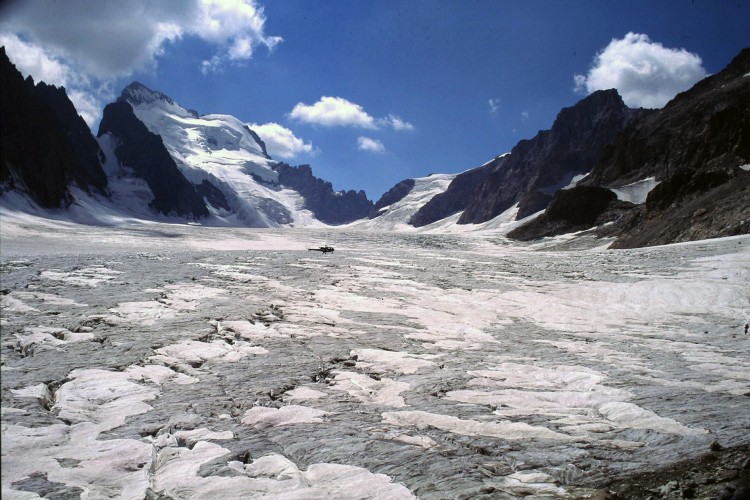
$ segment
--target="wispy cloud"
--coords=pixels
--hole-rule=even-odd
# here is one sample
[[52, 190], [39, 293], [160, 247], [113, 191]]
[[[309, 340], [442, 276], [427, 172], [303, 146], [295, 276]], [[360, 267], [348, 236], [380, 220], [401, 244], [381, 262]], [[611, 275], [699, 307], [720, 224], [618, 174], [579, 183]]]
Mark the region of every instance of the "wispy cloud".
[[586, 75], [578, 74], [574, 76], [575, 87], [577, 91], [591, 93], [597, 90], [616, 88], [627, 105], [634, 107], [659, 108], [663, 106], [678, 93], [687, 89], [707, 75], [700, 57], [683, 49], [668, 48], [657, 42], [652, 42], [648, 36], [630, 32], [622, 39], [614, 39], [601, 51], [595, 57], [593, 63]]
[[490, 112], [493, 115], [497, 114], [500, 108], [501, 103], [501, 99], [499, 98], [490, 98], [488, 101]]
[[389, 114], [386, 118], [382, 118], [377, 121], [380, 126], [390, 127], [396, 131], [409, 131], [414, 130], [414, 126], [410, 123], [403, 120], [397, 115]]

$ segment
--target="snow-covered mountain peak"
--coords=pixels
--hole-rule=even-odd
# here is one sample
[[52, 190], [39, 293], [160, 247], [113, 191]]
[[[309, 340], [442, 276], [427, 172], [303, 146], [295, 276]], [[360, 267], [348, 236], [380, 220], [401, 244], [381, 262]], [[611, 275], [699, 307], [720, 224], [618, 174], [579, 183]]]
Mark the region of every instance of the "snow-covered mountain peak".
[[178, 105], [172, 98], [161, 92], [152, 90], [139, 82], [135, 81], [124, 88], [118, 100], [123, 100], [128, 102], [134, 107], [159, 107], [165, 111], [184, 116], [198, 117], [198, 113], [193, 110], [188, 110]]
[[[153, 133], [160, 136], [167, 150], [184, 176], [195, 186], [207, 182], [220, 190], [226, 199], [232, 213], [237, 214], [244, 223], [252, 226], [263, 227], [310, 222], [310, 214], [301, 210], [303, 202], [299, 194], [279, 186], [279, 174], [272, 168], [278, 163], [267, 155], [264, 143], [244, 122], [230, 115], [220, 114], [201, 115], [182, 106], [165, 94], [153, 90], [135, 81], [124, 89], [119, 99], [130, 104], [136, 117]], [[222, 216], [223, 211], [213, 206], [217, 216]]]

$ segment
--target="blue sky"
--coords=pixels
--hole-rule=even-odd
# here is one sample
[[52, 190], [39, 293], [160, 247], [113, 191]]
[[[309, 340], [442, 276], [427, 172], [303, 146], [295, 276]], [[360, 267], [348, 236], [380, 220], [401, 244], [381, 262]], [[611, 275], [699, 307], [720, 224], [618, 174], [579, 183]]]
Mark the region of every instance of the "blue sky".
[[660, 107], [673, 94], [725, 66], [750, 40], [750, 5], [744, 1], [683, 0], [667, 1], [421, 1], [205, 0], [100, 2], [73, 0], [62, 2], [27, 1], [9, 5], [0, 12], [0, 40], [22, 72], [56, 85], [65, 85], [83, 116], [96, 128], [100, 109], [134, 79], [169, 95], [184, 106], [205, 113], [228, 113], [254, 126], [273, 149], [274, 157], [292, 164], [310, 163], [316, 176], [332, 181], [335, 189], [364, 189], [373, 200], [400, 180], [436, 172], [458, 172], [478, 166], [551, 125], [558, 111], [598, 88], [618, 88], [630, 106]]

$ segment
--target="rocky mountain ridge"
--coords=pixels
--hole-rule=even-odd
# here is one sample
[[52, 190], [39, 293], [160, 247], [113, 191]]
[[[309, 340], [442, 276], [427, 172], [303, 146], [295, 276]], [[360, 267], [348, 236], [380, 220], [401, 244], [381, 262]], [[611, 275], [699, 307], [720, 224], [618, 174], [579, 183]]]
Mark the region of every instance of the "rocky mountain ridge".
[[589, 200], [579, 200], [579, 204], [589, 204], [591, 223], [581, 225], [576, 220], [575, 210], [572, 206], [552, 212], [548, 210], [543, 216], [510, 233], [510, 237], [527, 240], [599, 226], [607, 222], [614, 223], [598, 229], [599, 236], [616, 237], [613, 248], [630, 248], [750, 233], [750, 99], [750, 49], [743, 49], [724, 70], [699, 82], [689, 90], [678, 95], [662, 109], [648, 111], [619, 134], [579, 186], [597, 187], [599, 191], [558, 191], [550, 206], [566, 207], [565, 201], [575, 194], [583, 198], [594, 196], [602, 189], [611, 189], [648, 178], [654, 178], [656, 184], [642, 204], [628, 204], [612, 198], [609, 203], [591, 205]]
[[423, 227], [459, 213], [457, 223], [477, 226], [512, 210], [514, 219], [520, 220], [543, 210], [540, 215], [507, 233], [510, 238], [530, 240], [598, 227], [597, 236], [617, 238], [612, 247], [635, 247], [750, 233], [750, 109], [750, 49], [746, 48], [722, 71], [699, 82], [690, 89], [678, 95], [662, 109], [628, 109], [615, 90], [595, 92], [575, 105], [561, 111], [550, 130], [540, 132], [533, 139], [520, 141], [510, 153], [496, 157], [484, 165], [457, 175], [447, 189], [428, 200], [410, 217], [409, 225]]
[[74, 200], [68, 187], [74, 181], [83, 191], [106, 193], [107, 178], [101, 167], [104, 156], [96, 141], [91, 135], [87, 126], [65, 94], [64, 89], [34, 82], [31, 77], [24, 79], [9, 60], [3, 46], [0, 50], [0, 95], [2, 111], [0, 115], [0, 181], [4, 186], [1, 190], [15, 190], [25, 193], [42, 208], [59, 208], [67, 206]]
[[[2, 83], [2, 155], [0, 163], [0, 192], [13, 191], [28, 197], [42, 209], [65, 208], [77, 202], [76, 196], [93, 196], [119, 207], [127, 213], [147, 218], [174, 217], [212, 224], [264, 227], [296, 225], [342, 224], [368, 215], [373, 205], [363, 191], [334, 192], [331, 184], [313, 176], [310, 166], [295, 167], [280, 165], [270, 157], [261, 138], [244, 123], [229, 115], [200, 115], [197, 111], [184, 108], [164, 93], [152, 90], [137, 81], [127, 85], [117, 100], [105, 108], [96, 139], [75, 109], [64, 89], [23, 78], [2, 49], [0, 68]], [[73, 185], [83, 191], [73, 195]], [[87, 202], [80, 206], [94, 206]]]

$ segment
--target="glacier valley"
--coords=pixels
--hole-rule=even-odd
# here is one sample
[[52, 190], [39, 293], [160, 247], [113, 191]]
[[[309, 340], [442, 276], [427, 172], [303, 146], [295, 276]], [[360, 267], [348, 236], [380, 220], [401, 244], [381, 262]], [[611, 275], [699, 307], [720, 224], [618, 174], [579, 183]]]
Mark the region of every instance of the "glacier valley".
[[[312, 498], [579, 498], [589, 496], [608, 481], [704, 454], [715, 441], [724, 447], [747, 445], [750, 425], [750, 338], [742, 330], [750, 318], [750, 236], [741, 236], [634, 250], [606, 250], [600, 241], [566, 236], [533, 244], [512, 243], [497, 233], [437, 234], [331, 229], [251, 229], [144, 223], [99, 227], [43, 219], [5, 217], [2, 225], [2, 498]], [[328, 256], [307, 250], [324, 243], [336, 247]]]

